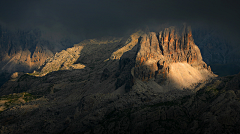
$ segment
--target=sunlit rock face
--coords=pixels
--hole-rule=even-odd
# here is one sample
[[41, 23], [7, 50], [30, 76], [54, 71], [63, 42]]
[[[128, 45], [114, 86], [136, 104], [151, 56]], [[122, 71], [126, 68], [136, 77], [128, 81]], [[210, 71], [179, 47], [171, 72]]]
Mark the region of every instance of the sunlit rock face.
[[158, 33], [151, 32], [151, 33], [143, 35], [140, 39], [140, 43], [139, 50], [136, 56], [136, 62], [134, 70], [134, 77], [143, 81], [148, 81], [153, 78], [157, 83], [162, 83], [168, 81], [168, 83], [172, 83], [175, 87], [180, 88], [186, 88], [193, 84], [206, 79], [213, 77], [210, 66], [208, 66], [202, 59], [201, 52], [197, 46], [194, 42], [191, 31], [191, 27], [186, 27], [182, 30], [182, 34], [180, 35], [178, 30], [174, 27], [170, 27], [165, 29], [165, 30]]
[[56, 51], [57, 52], [58, 52], [69, 47], [73, 45], [73, 43], [68, 39], [64, 37], [64, 38], [59, 39], [53, 38], [42, 31], [41, 31], [37, 29], [26, 29], [12, 30], [8, 29], [3, 26], [0, 25], [0, 86], [7, 81], [10, 77], [12, 73], [17, 72], [31, 72], [36, 69], [44, 63], [46, 59], [52, 57]]
[[70, 40], [64, 38], [60, 40], [54, 39], [50, 36], [48, 36], [43, 32], [37, 29], [27, 30], [10, 30], [0, 25], [0, 73], [3, 72], [13, 73], [17, 71], [20, 72], [31, 72], [43, 64], [47, 58], [51, 57], [55, 54], [54, 53], [62, 50], [73, 45]]
[[205, 80], [214, 76], [204, 62], [197, 46], [195, 45], [189, 28], [185, 28], [180, 36], [175, 28], [169, 28], [164, 31], [159, 33], [145, 33], [140, 31], [126, 37], [118, 39], [114, 38], [104, 39], [92, 39], [83, 41], [73, 47], [62, 51], [47, 59], [39, 69], [27, 74], [17, 72], [11, 75], [11, 79], [0, 88], [0, 126], [1, 133], [94, 133], [101, 134], [118, 132], [123, 133], [185, 133], [189, 134], [196, 133], [213, 133], [220, 132], [239, 133], [240, 119], [238, 115], [240, 111], [240, 89], [240, 74], [233, 76]]
[[34, 52], [32, 53], [28, 50], [20, 50], [14, 54], [10, 55], [11, 56], [6, 55], [5, 59], [2, 61], [0, 61], [1, 62], [3, 63], [3, 66], [1, 66], [1, 70], [3, 70], [11, 73], [12, 72], [19, 71], [30, 72], [34, 69], [35, 69], [44, 63], [44, 62], [47, 58], [52, 56], [53, 55], [51, 51], [40, 46], [36, 46], [36, 48]]

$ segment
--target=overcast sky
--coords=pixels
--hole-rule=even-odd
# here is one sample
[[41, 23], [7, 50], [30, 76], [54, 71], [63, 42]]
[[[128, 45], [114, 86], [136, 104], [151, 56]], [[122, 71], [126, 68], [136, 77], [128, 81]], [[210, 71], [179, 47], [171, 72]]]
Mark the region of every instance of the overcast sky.
[[199, 24], [217, 28], [232, 34], [238, 37], [240, 28], [240, 7], [239, 0], [163, 0], [0, 0], [0, 22], [7, 27], [12, 28], [38, 28], [56, 34], [63, 34], [88, 38], [100, 37], [106, 35], [120, 36], [130, 30], [148, 26], [151, 30], [158, 27], [164, 26], [168, 23], [180, 23], [185, 22], [191, 25], [197, 25]]

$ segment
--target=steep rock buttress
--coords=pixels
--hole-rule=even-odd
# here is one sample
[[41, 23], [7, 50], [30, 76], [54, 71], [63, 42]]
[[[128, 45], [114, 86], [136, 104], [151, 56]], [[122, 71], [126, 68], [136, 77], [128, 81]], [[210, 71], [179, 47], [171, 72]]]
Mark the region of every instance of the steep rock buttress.
[[[120, 61], [126, 61], [126, 58], [131, 57], [130, 59], [133, 59], [134, 65], [132, 69], [132, 75], [133, 77], [131, 81], [133, 81], [132, 85], [134, 84], [134, 80], [137, 79], [146, 82], [152, 80], [160, 85], [171, 85], [171, 88], [176, 88], [181, 89], [186, 88], [190, 88], [190, 86], [203, 80], [205, 80], [215, 76], [211, 71], [211, 69], [202, 59], [201, 53], [199, 48], [194, 42], [192, 35], [191, 28], [189, 27], [184, 27], [180, 35], [179, 30], [174, 27], [170, 27], [158, 33], [152, 32], [142, 35], [139, 39], [135, 56], [130, 56], [128, 53], [122, 56]], [[131, 55], [135, 54], [131, 51]]]

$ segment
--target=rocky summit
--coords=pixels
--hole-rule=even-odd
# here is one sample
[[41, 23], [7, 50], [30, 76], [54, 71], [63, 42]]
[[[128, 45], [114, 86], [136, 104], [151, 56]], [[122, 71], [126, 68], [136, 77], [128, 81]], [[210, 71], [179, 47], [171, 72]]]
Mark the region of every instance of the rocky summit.
[[155, 78], [155, 81], [161, 82], [165, 79], [172, 83], [178, 84], [179, 88], [186, 88], [194, 83], [196, 83], [200, 80], [207, 79], [213, 76], [210, 66], [207, 66], [203, 60], [199, 48], [195, 44], [192, 35], [190, 27], [183, 29], [182, 36], [180, 36], [174, 27], [169, 27], [171, 28], [167, 28], [162, 32], [156, 33], [152, 32], [148, 34], [143, 35], [140, 40], [140, 46], [136, 56], [136, 62], [134, 70], [134, 76], [139, 79], [146, 81], [150, 80], [151, 78]]
[[194, 41], [190, 27], [185, 27], [181, 29], [171, 27], [159, 32], [144, 32], [140, 30], [134, 33], [121, 38], [115, 38], [111, 37], [98, 39], [91, 39], [83, 41], [71, 48], [64, 50], [47, 59], [39, 68], [30, 73], [26, 73], [16, 72], [12, 74], [11, 79], [2, 86], [0, 90], [0, 115], [1, 133], [95, 133], [185, 133], [240, 133], [240, 117], [238, 113], [240, 112], [240, 74], [223, 77], [219, 77], [212, 72], [210, 67], [202, 59], [201, 53]]

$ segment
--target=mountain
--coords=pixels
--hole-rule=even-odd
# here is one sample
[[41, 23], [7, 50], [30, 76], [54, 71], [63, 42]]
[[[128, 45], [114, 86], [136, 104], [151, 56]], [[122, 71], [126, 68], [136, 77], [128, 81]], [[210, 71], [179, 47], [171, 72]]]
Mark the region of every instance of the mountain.
[[236, 74], [240, 71], [240, 58], [239, 51], [240, 49], [238, 43], [231, 38], [222, 35], [218, 33], [218, 31], [210, 29], [199, 28], [195, 28], [193, 31], [193, 35], [195, 43], [198, 45], [201, 51], [203, 58], [203, 59], [207, 64], [211, 66], [213, 71], [220, 76], [224, 76]]
[[13, 31], [3, 27], [0, 24], [0, 48], [1, 46], [0, 53], [0, 79], [7, 79], [2, 81], [1, 80], [0, 87], [7, 80], [8, 80], [12, 73], [17, 72], [31, 72], [35, 69], [42, 65], [47, 58], [52, 57], [55, 52], [59, 51], [68, 47], [72, 46], [71, 42], [67, 40], [59, 41], [58, 42], [43, 38], [42, 32], [41, 31], [37, 29], [31, 30], [17, 30]]
[[83, 41], [46, 59], [42, 65], [32, 73], [25, 73], [17, 72], [13, 73], [10, 80], [3, 85], [0, 89], [1, 100], [0, 101], [0, 115], [1, 133], [239, 133], [240, 119], [238, 113], [240, 112], [239, 101], [240, 74], [223, 77], [217, 77], [202, 59], [200, 50], [194, 41], [190, 26], [182, 29], [171, 27], [159, 32], [148, 32], [138, 31], [128, 36], [120, 38], [112, 38], [91, 39]]

